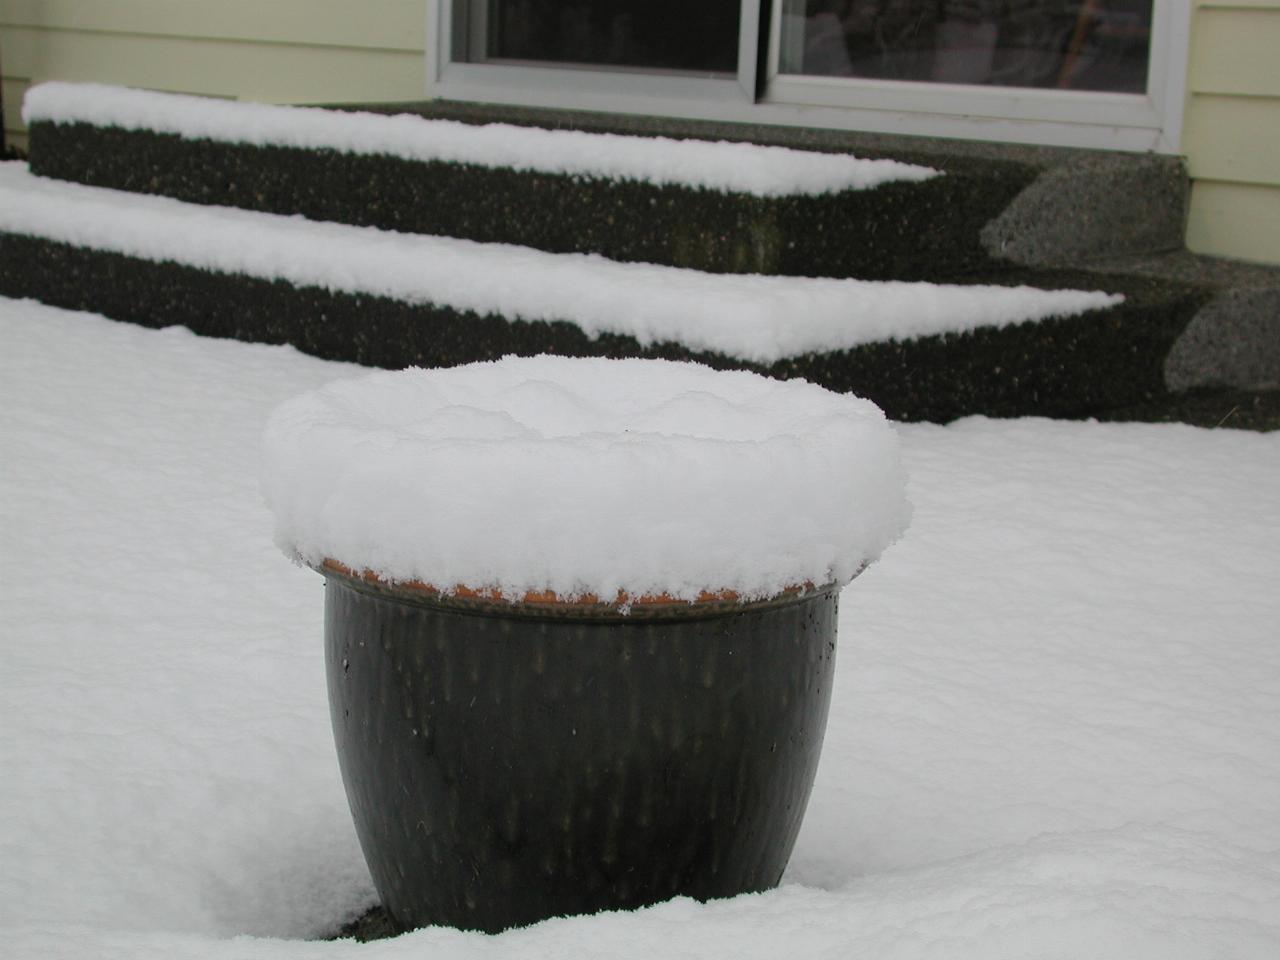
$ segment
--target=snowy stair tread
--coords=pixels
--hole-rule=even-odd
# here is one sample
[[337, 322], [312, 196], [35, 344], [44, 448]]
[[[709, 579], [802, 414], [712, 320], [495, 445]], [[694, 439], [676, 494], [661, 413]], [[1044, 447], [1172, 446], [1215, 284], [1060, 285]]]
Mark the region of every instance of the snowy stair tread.
[[890, 159], [862, 159], [845, 153], [732, 142], [621, 135], [346, 111], [240, 103], [84, 84], [49, 83], [29, 90], [23, 112], [30, 129], [32, 170], [49, 177], [188, 200], [409, 232], [522, 245], [554, 252], [599, 253], [616, 260], [656, 263], [719, 272], [899, 279], [956, 276], [994, 264], [978, 234], [1024, 186], [1029, 175], [1007, 177], [1007, 164], [972, 164], [945, 171]]
[[[21, 163], [0, 166], [0, 291], [158, 326], [182, 323], [201, 333], [289, 342], [318, 355], [386, 366], [451, 364], [515, 353], [559, 353], [685, 357], [782, 376], [802, 376], [836, 389], [864, 392], [897, 416], [947, 418], [972, 412], [1025, 413], [1023, 394], [1048, 372], [1043, 391], [1066, 388], [1064, 403], [1073, 410], [1087, 404], [1090, 361], [1065, 369], [1057, 356], [1036, 357], [1027, 328], [1046, 327], [1063, 340], [1062, 324], [1081, 320], [1078, 330], [1113, 340], [1108, 352], [1133, 353], [1132, 337], [1166, 338], [1168, 325], [1141, 291], [1088, 291], [805, 278], [724, 275], [446, 238], [411, 235], [136, 195], [33, 177]], [[967, 377], [984, 371], [989, 383], [948, 385], [939, 361]], [[1145, 391], [1149, 375], [1120, 379]], [[1107, 401], [1129, 402], [1133, 391]]]
[[934, 169], [890, 160], [866, 160], [846, 155], [796, 150], [752, 144], [589, 133], [498, 124], [474, 125], [448, 120], [431, 120], [407, 114], [388, 116], [374, 113], [227, 101], [101, 85], [53, 82], [32, 87], [25, 97], [23, 115], [26, 122], [81, 123], [176, 135], [188, 141], [209, 140], [249, 145], [324, 149], [352, 155], [387, 155], [409, 160], [446, 162], [594, 178], [646, 182], [657, 186], [674, 185], [761, 196], [809, 195], [868, 189], [890, 181], [925, 181], [939, 174]]
[[1025, 286], [964, 285], [718, 274], [638, 263], [620, 263], [592, 255], [552, 254], [515, 246], [397, 233], [127, 194], [33, 177], [20, 162], [0, 165], [0, 229], [157, 262], [170, 261], [207, 270], [442, 307], [517, 320], [570, 322], [592, 338], [606, 333], [632, 337], [643, 347], [664, 342], [762, 364], [813, 352], [829, 352], [878, 341], [902, 340], [1079, 314], [1116, 305], [1124, 296], [1097, 291], [1041, 290]]

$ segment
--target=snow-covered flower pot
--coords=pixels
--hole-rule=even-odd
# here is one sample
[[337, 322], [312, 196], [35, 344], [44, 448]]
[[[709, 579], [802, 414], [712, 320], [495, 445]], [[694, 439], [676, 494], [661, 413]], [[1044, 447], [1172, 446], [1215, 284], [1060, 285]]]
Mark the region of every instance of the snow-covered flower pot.
[[536, 357], [433, 371], [407, 370], [336, 383], [282, 405], [267, 427], [264, 477], [282, 548], [326, 575], [326, 653], [331, 712], [343, 776], [362, 846], [386, 910], [402, 929], [437, 924], [494, 932], [552, 916], [640, 906], [683, 894], [706, 900], [777, 885], [795, 840], [816, 771], [831, 689], [839, 589], [901, 533], [907, 518], [896, 435], [873, 404], [808, 385], [661, 361]]

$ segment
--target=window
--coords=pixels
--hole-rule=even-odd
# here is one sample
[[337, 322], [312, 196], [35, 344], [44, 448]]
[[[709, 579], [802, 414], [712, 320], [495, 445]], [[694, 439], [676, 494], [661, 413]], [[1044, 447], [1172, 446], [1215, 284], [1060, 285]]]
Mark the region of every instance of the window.
[[460, 33], [466, 39], [458, 58], [467, 62], [567, 66], [700, 73], [730, 77], [737, 73], [738, 0], [702, 0], [693, 4], [680, 0], [472, 0], [457, 7], [466, 25]]
[[1122, 149], [1176, 151], [1180, 130], [1189, 12], [1186, 0], [698, 0], [428, 0], [438, 42], [428, 53], [429, 94], [448, 98], [702, 118]]
[[1152, 0], [1069, 2], [1063, 0], [897, 0], [783, 0], [780, 27], [780, 73], [993, 86], [1145, 93], [1153, 10]]
[[428, 0], [429, 36], [427, 55], [428, 95], [454, 99], [680, 116], [716, 116], [718, 109], [747, 107], [754, 99], [759, 47], [759, 0], [537, 0]]

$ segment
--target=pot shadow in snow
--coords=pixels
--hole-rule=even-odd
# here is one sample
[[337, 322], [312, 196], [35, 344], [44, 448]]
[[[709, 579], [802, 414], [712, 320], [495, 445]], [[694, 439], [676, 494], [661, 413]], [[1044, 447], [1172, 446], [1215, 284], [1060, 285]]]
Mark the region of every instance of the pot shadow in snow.
[[376, 904], [353, 920], [342, 925], [336, 932], [321, 938], [330, 941], [345, 939], [353, 939], [362, 943], [395, 937], [398, 933], [385, 909], [380, 904]]

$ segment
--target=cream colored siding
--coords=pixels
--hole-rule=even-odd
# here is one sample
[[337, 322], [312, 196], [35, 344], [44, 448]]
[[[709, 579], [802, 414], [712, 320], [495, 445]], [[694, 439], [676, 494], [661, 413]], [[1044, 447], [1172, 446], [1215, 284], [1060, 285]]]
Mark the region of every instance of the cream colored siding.
[[425, 2], [419, 0], [45, 0], [0, 0], [0, 62], [4, 75], [6, 141], [24, 145], [18, 106], [27, 83], [49, 79], [106, 82], [156, 89], [271, 102], [372, 102], [422, 99], [424, 88]]
[[1198, 178], [1231, 182], [1280, 185], [1280, 100], [1258, 97], [1240, 98], [1197, 95], [1186, 121], [1186, 142], [1190, 150], [1193, 175]]
[[25, 147], [25, 134], [21, 128], [20, 110], [22, 94], [27, 84], [25, 78], [11, 77], [6, 76], [0, 86], [0, 97], [3, 103], [5, 143]]
[[1193, 86], [1197, 91], [1245, 96], [1276, 96], [1280, 88], [1280, 68], [1277, 64], [1277, 56], [1280, 52], [1280, 16], [1259, 6], [1251, 8], [1221, 8], [1203, 4], [1197, 15], [1193, 45]]
[[1193, 22], [1183, 147], [1194, 180], [1187, 243], [1196, 251], [1280, 264], [1280, 60], [1280, 0], [1254, 0], [1235, 2], [1199, 1]]
[[216, 38], [310, 46], [340, 45], [364, 48], [421, 49], [425, 23], [425, 4], [420, 0], [201, 0], [0, 0], [0, 23], [89, 32]]
[[4, 49], [5, 68], [25, 77], [104, 82], [159, 89], [280, 102], [351, 101], [422, 97], [423, 52], [376, 50], [334, 46], [323, 47], [137, 35], [70, 31], [47, 31], [5, 27], [6, 37], [12, 36], [13, 53]]
[[1220, 255], [1252, 260], [1266, 260], [1263, 254], [1270, 252], [1269, 262], [1280, 263], [1275, 244], [1280, 235], [1280, 204], [1275, 187], [1243, 185], [1204, 180], [1196, 182], [1187, 234], [1196, 238], [1195, 248]]

